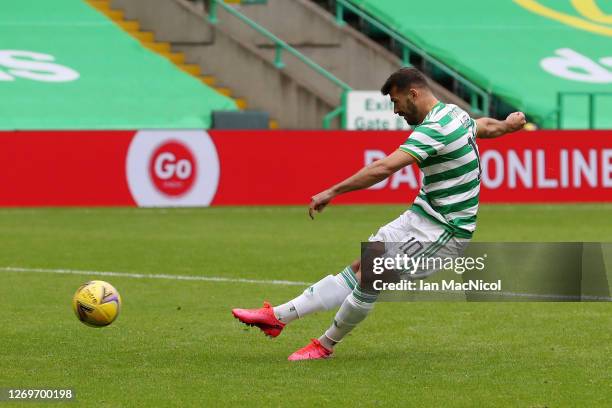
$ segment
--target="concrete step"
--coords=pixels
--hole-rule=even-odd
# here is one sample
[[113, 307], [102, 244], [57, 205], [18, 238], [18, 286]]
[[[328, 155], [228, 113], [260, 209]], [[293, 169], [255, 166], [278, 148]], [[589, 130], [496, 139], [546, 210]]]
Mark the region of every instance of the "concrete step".
[[132, 31], [128, 33], [137, 39], [142, 42], [146, 42], [150, 43], [155, 41], [154, 33], [150, 31]]
[[215, 77], [213, 76], [207, 75], [203, 75], [205, 76], [201, 76], [200, 79], [204, 84], [211, 86], [215, 85], [216, 83], [217, 82]]
[[106, 10], [100, 10], [103, 11], [105, 15], [114, 21], [119, 22], [123, 21], [125, 17], [124, 12], [120, 10], [113, 10], [110, 9]]
[[178, 68], [192, 75], [196, 76], [200, 76], [201, 74], [201, 70], [199, 65], [193, 64], [181, 64], [177, 66], [179, 67]]
[[132, 32], [136, 31], [136, 32], [140, 30], [140, 25], [138, 21], [130, 20], [126, 20], [122, 21], [116, 21], [116, 24], [126, 31], [131, 33]]
[[87, 3], [99, 10], [102, 11], [111, 10], [109, 1], [104, 0], [88, 0]]
[[214, 88], [217, 92], [229, 97], [231, 97], [232, 93], [230, 89], [229, 88], [221, 87], [214, 87]]
[[244, 110], [246, 109], [248, 105], [246, 100], [242, 98], [236, 98], [235, 101], [239, 109]]
[[160, 52], [159, 54], [165, 57], [175, 64], [180, 65], [185, 63], [185, 55], [182, 53], [176, 53]]
[[155, 52], [162, 53], [171, 53], [171, 47], [170, 43], [164, 42], [157, 42], [141, 41], [142, 45], [151, 50]]

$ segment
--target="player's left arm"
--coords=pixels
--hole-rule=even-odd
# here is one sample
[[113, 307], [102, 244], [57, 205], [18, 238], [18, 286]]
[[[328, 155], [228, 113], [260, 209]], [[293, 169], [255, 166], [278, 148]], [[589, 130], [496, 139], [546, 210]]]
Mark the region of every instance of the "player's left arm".
[[477, 125], [477, 138], [494, 138], [522, 129], [526, 123], [524, 112], [513, 112], [505, 120], [501, 121], [491, 118], [486, 117], [477, 119], [476, 121]]
[[341, 194], [348, 192], [367, 188], [387, 178], [394, 173], [402, 168], [412, 164], [416, 159], [408, 153], [397, 149], [396, 151], [384, 158], [376, 161], [363, 168], [352, 176], [328, 189], [312, 197], [312, 200], [309, 206], [309, 216], [314, 219], [314, 212], [321, 212], [330, 201], [335, 197]]

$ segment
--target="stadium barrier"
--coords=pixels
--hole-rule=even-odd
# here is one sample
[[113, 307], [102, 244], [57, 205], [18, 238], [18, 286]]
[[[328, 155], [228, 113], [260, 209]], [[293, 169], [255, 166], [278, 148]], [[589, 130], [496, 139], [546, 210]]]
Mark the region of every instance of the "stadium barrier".
[[[0, 206], [175, 206], [307, 204], [312, 195], [345, 178], [361, 167], [391, 152], [406, 139], [407, 133], [400, 131], [257, 131], [143, 130], [139, 131], [86, 131], [0, 132], [0, 161], [3, 165], [1, 180]], [[612, 202], [612, 150], [609, 131], [529, 131], [493, 140], [479, 140], [482, 174], [482, 203], [503, 203]], [[350, 193], [338, 198], [336, 203], [410, 203], [418, 190], [420, 177], [417, 167], [407, 167], [369, 190]]]

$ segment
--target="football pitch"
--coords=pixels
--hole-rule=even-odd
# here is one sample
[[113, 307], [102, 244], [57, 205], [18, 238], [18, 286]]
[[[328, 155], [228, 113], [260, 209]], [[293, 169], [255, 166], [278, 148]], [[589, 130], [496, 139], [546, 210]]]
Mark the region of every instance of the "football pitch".
[[[300, 282], [313, 282], [328, 274], [336, 274], [359, 255], [360, 242], [406, 209], [401, 206], [332, 206], [311, 222], [304, 207], [228, 207], [201, 209], [0, 209], [0, 304], [2, 312], [0, 335], [0, 388], [74, 388], [77, 399], [66, 406], [272, 406], [311, 407], [315, 406], [530, 407], [609, 406], [612, 396], [612, 315], [610, 303], [465, 303], [439, 302], [379, 303], [369, 317], [339, 346], [331, 360], [291, 363], [285, 358], [327, 328], [334, 313], [326, 312], [293, 322], [279, 337], [271, 341], [256, 329], [243, 326], [229, 314], [232, 307], [259, 307], [264, 299], [276, 304], [293, 298], [305, 288]], [[526, 206], [489, 205], [481, 207], [475, 241], [612, 241], [612, 205]], [[93, 279], [109, 280], [123, 296], [123, 310], [115, 323], [101, 330], [84, 326], [74, 315], [69, 302], [80, 283]], [[31, 402], [0, 402], [0, 406], [37, 406]], [[86, 271], [110, 272], [100, 276]]]

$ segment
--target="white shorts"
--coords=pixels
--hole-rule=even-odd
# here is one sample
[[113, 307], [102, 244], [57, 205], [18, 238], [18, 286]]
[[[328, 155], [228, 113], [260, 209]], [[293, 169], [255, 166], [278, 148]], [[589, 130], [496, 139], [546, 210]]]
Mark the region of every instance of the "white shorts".
[[[469, 239], [455, 237], [450, 229], [415, 212], [408, 210], [397, 218], [379, 229], [377, 233], [369, 238], [369, 242], [385, 242], [386, 256], [392, 257], [399, 253], [406, 254], [411, 257], [418, 257], [455, 258], [461, 256], [469, 243]], [[411, 279], [422, 279], [436, 272], [439, 268], [433, 267], [434, 261], [413, 271], [404, 278]]]

